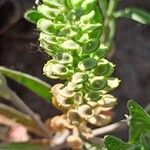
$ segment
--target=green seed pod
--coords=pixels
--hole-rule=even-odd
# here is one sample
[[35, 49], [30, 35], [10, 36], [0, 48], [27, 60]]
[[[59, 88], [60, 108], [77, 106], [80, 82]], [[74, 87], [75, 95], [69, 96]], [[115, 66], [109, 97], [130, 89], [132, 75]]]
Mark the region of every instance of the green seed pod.
[[81, 36], [81, 34], [77, 34], [77, 36], [75, 36], [76, 41], [81, 42], [79, 43], [84, 43], [88, 41], [89, 41], [89, 34], [85, 33], [84, 32]]
[[78, 114], [83, 118], [86, 119], [92, 116], [93, 115], [93, 111], [91, 107], [88, 105], [84, 104], [84, 105], [79, 106], [77, 110]]
[[47, 34], [51, 34], [56, 33], [56, 30], [54, 26], [53, 22], [52, 22], [49, 20], [43, 18], [41, 19], [37, 22], [37, 28], [43, 32]]
[[59, 0], [42, 0], [43, 3], [53, 8], [57, 8], [62, 6]]
[[109, 68], [107, 72], [104, 76], [107, 77], [109, 77], [113, 74], [115, 66], [114, 64], [109, 62]]
[[91, 54], [91, 57], [96, 58], [94, 59], [99, 60], [105, 57], [108, 51], [108, 47], [104, 46], [105, 45], [100, 45], [99, 49], [95, 51], [95, 52]]
[[68, 82], [66, 88], [70, 91], [77, 91], [81, 89], [82, 88], [82, 84], [77, 84], [72, 82]]
[[84, 0], [82, 4], [81, 5], [81, 9], [82, 7], [85, 11], [86, 12], [91, 12], [89, 11], [93, 10], [94, 6], [96, 2], [96, 0]]
[[88, 77], [89, 76], [85, 73], [80, 72], [76, 72], [72, 77], [72, 82], [78, 84], [82, 83], [86, 81], [87, 81]]
[[83, 53], [88, 54], [86, 53], [91, 53], [97, 49], [99, 47], [100, 41], [99, 39], [90, 39], [85, 45], [83, 48]]
[[97, 76], [101, 76], [107, 73], [109, 69], [110, 65], [109, 67], [109, 62], [107, 60], [103, 59], [101, 60], [100, 60], [97, 66], [93, 72], [93, 74]]
[[115, 89], [119, 86], [120, 80], [117, 78], [112, 77], [108, 78], [107, 82], [108, 80], [107, 85], [104, 90], [109, 91], [111, 91]]
[[104, 94], [106, 95], [103, 95], [101, 99], [98, 101], [97, 101], [100, 106], [105, 107], [114, 107], [117, 103], [117, 98], [112, 95], [108, 94]]
[[82, 71], [87, 71], [95, 68], [97, 64], [97, 61], [95, 59], [91, 58], [87, 58], [85, 59], [78, 64], [78, 68]]
[[67, 53], [59, 52], [61, 53], [57, 53], [54, 57], [56, 61], [62, 64], [69, 64], [73, 62], [73, 58], [71, 54]]
[[47, 76], [52, 78], [52, 77], [56, 78], [54, 77], [58, 78], [56, 77], [60, 76], [64, 77], [68, 75], [69, 73], [68, 69], [63, 65], [61, 64], [57, 64], [57, 63], [52, 61], [48, 61], [47, 64], [46, 63], [43, 69], [44, 74]]
[[77, 35], [77, 31], [76, 33], [73, 29], [70, 28], [72, 27], [65, 27], [61, 29], [59, 33], [61, 36], [73, 37]]
[[92, 90], [86, 93], [84, 98], [88, 101], [95, 101], [99, 100], [102, 96], [102, 95], [101, 91], [94, 91]]
[[92, 79], [89, 79], [89, 88], [93, 90], [100, 90], [104, 88], [107, 84], [107, 80], [102, 76], [95, 76], [97, 77], [93, 77]]
[[80, 7], [82, 2], [84, 1], [82, 0], [67, 0], [71, 2], [69, 2], [73, 9], [74, 8], [79, 8]]
[[91, 12], [85, 15], [81, 16], [80, 20], [81, 22], [82, 23], [87, 24], [88, 23], [92, 23], [93, 20], [95, 15], [95, 11], [93, 9]]
[[37, 11], [44, 15], [45, 17], [51, 19], [55, 19], [55, 17], [61, 12], [59, 10], [54, 8], [50, 8], [49, 6], [43, 4], [41, 5], [40, 5], [37, 7]]
[[99, 23], [95, 23], [97, 24], [90, 24], [82, 25], [83, 27], [82, 28], [82, 32], [90, 33], [95, 31], [94, 30], [98, 31], [97, 30], [101, 31], [102, 27], [103, 26]]
[[61, 44], [60, 45], [61, 48], [68, 50], [78, 50], [80, 47], [77, 43], [72, 40], [69, 40], [65, 41]]

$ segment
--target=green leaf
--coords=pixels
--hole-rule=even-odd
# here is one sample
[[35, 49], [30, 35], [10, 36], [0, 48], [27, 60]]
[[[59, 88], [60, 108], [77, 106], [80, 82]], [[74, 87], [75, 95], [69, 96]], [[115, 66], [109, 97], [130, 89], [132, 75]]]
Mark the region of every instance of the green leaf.
[[[126, 143], [119, 139], [113, 136], [106, 136], [105, 139], [105, 143], [107, 150], [128, 150], [132, 147], [134, 146], [132, 145], [131, 145], [127, 143]], [[136, 149], [139, 150], [141, 149]]]
[[98, 0], [99, 4], [100, 7], [104, 17], [105, 15], [106, 17], [106, 14], [108, 6], [109, 0]]
[[7, 100], [10, 100], [10, 96], [11, 98], [10, 94], [9, 89], [7, 85], [7, 82], [4, 76], [0, 73], [0, 97], [1, 97]]
[[25, 19], [34, 24], [36, 24], [38, 21], [39, 20], [44, 17], [42, 14], [35, 10], [30, 10], [26, 11], [26, 12], [24, 16]]
[[131, 19], [140, 23], [145, 24], [150, 24], [150, 12], [147, 12], [143, 10], [136, 8], [127, 8], [123, 10], [120, 10], [113, 15], [117, 18], [120, 17], [125, 17], [129, 19]]
[[42, 143], [38, 142], [40, 143], [34, 142], [36, 143], [32, 142], [26, 142], [24, 143], [4, 143], [0, 144], [0, 149], [3, 150], [48, 150], [49, 148], [49, 144], [48, 143], [44, 143], [40, 142]]
[[139, 138], [141, 135], [142, 134], [146, 133], [146, 132], [150, 131], [150, 116], [146, 113], [142, 107], [132, 100], [131, 99], [128, 103], [128, 107], [131, 117], [130, 122], [130, 126], [129, 130], [130, 134], [130, 142], [132, 143], [136, 143]]
[[145, 150], [149, 150], [150, 148], [150, 131], [146, 133], [141, 135], [140, 140], [140, 141], [145, 149]]
[[5, 67], [0, 66], [0, 73], [1, 73], [5, 76], [21, 84], [30, 90], [35, 93], [39, 96], [43, 98], [45, 100], [49, 102], [51, 100], [51, 96], [49, 90], [50, 92], [51, 87], [50, 85], [43, 81], [37, 78], [27, 74], [17, 71], [12, 70]]
[[42, 135], [42, 132], [41, 131], [37, 126], [35, 122], [30, 116], [23, 113], [13, 108], [8, 106], [1, 103], [0, 104], [0, 115], [4, 116], [5, 117], [15, 121], [16, 122], [21, 124], [27, 128], [28, 128], [28, 130], [35, 132], [40, 135]]

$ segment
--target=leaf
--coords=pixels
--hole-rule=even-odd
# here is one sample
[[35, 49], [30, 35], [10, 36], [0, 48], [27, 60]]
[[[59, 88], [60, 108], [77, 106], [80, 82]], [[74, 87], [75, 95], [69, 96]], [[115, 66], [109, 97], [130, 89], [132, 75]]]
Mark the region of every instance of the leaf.
[[149, 150], [150, 148], [150, 131], [146, 133], [141, 135], [140, 140], [140, 141], [145, 149], [145, 150]]
[[[107, 136], [104, 138], [105, 142], [105, 143], [107, 150], [128, 150], [132, 147], [134, 146], [132, 145], [131, 145], [127, 143], [126, 143], [119, 139], [113, 136]], [[141, 149], [136, 149], [139, 150]], [[132, 150], [134, 150], [133, 148]]]
[[128, 108], [131, 116], [130, 123], [129, 134], [130, 132], [130, 143], [136, 143], [139, 138], [141, 135], [142, 134], [146, 133], [146, 132], [150, 131], [150, 116], [146, 113], [142, 107], [132, 100], [131, 99], [128, 103]]
[[10, 99], [10, 95], [9, 88], [8, 88], [6, 80], [4, 76], [0, 73], [0, 97], [5, 98], [3, 99], [9, 100]]
[[51, 86], [45, 82], [37, 78], [27, 74], [17, 71], [12, 70], [5, 67], [0, 66], [0, 73], [1, 73], [7, 77], [21, 84], [30, 90], [35, 93], [39, 96], [43, 98], [44, 100], [49, 101], [51, 100], [51, 96], [49, 91], [50, 91]]
[[106, 17], [106, 14], [108, 6], [109, 1], [107, 0], [98, 0], [99, 4], [100, 7], [104, 17], [105, 15]]
[[38, 21], [39, 20], [44, 17], [42, 14], [35, 10], [30, 10], [26, 11], [26, 12], [24, 16], [25, 19], [34, 24], [36, 24]]
[[30, 116], [23, 113], [13, 108], [0, 103], [0, 115], [4, 116], [12, 120], [12, 121], [14, 120], [16, 122], [21, 124], [26, 127], [31, 131], [38, 133], [40, 135], [42, 135], [42, 133], [40, 129], [39, 129], [34, 121]]
[[3, 150], [48, 150], [49, 148], [49, 144], [47, 143], [39, 143], [41, 142], [37, 143], [26, 142], [24, 143], [4, 143], [0, 144], [0, 149]]
[[147, 12], [143, 10], [136, 8], [125, 8], [127, 9], [117, 11], [114, 15], [116, 18], [120, 17], [124, 17], [130, 19], [131, 19], [140, 23], [145, 24], [150, 24], [150, 12]]

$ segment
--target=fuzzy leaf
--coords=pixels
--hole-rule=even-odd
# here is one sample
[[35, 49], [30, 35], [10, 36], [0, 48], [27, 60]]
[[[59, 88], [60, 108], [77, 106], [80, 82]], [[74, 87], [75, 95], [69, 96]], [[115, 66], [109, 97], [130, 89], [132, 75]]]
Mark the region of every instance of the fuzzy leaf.
[[[127, 143], [126, 143], [119, 139], [113, 136], [106, 136], [105, 139], [105, 143], [107, 150], [130, 150], [131, 146], [132, 148], [133, 146]], [[141, 149], [136, 149], [138, 150], [139, 150]], [[135, 150], [135, 149], [131, 149], [134, 150]]]
[[132, 143], [136, 143], [139, 138], [141, 135], [142, 134], [146, 133], [146, 132], [150, 131], [150, 116], [146, 113], [142, 107], [132, 100], [131, 99], [128, 103], [128, 108], [131, 116], [130, 125], [130, 130], [129, 128], [130, 136], [130, 142]]
[[147, 12], [143, 10], [141, 10], [137, 8], [127, 8], [124, 10], [119, 10], [119, 11], [115, 13], [115, 16], [116, 18], [121, 17], [125, 17], [129, 19], [131, 19], [140, 23], [145, 24], [150, 24], [150, 12]]
[[39, 96], [43, 98], [45, 100], [49, 102], [51, 100], [51, 96], [49, 91], [50, 91], [51, 86], [45, 82], [37, 78], [27, 74], [17, 71], [12, 70], [5, 67], [0, 66], [0, 73], [1, 73], [5, 76], [21, 84], [38, 95]]

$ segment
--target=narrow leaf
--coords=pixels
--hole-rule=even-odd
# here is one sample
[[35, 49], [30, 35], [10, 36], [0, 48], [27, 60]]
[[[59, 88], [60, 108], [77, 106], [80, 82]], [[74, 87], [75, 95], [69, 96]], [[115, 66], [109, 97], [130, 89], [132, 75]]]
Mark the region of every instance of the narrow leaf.
[[45, 82], [37, 78], [27, 74], [17, 71], [12, 70], [5, 67], [0, 66], [0, 73], [1, 73], [5, 76], [21, 84], [30, 90], [35, 93], [39, 96], [43, 98], [44, 100], [49, 101], [50, 101], [51, 96], [49, 91], [50, 91], [51, 86]]
[[37, 126], [36, 124], [30, 116], [23, 113], [13, 108], [0, 103], [0, 115], [5, 116], [5, 117], [13, 120], [18, 123], [22, 124], [23, 126], [27, 127], [28, 130], [38, 133], [39, 135], [43, 135], [42, 134], [40, 130]]
[[130, 134], [130, 142], [132, 143], [136, 143], [136, 142], [142, 134], [146, 133], [146, 132], [150, 131], [150, 116], [146, 113], [142, 107], [132, 100], [131, 99], [128, 103], [128, 107], [131, 117], [130, 122], [130, 126], [129, 130]]
[[140, 23], [145, 24], [150, 24], [150, 12], [147, 12], [143, 10], [136, 8], [127, 8], [123, 10], [120, 10], [113, 15], [117, 18], [120, 17], [124, 17], [130, 19], [131, 19]]
[[0, 150], [48, 150], [49, 148], [49, 144], [47, 143], [35, 143], [31, 142], [33, 143], [29, 142], [25, 142], [27, 143], [4, 143], [0, 144]]

